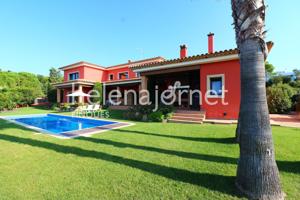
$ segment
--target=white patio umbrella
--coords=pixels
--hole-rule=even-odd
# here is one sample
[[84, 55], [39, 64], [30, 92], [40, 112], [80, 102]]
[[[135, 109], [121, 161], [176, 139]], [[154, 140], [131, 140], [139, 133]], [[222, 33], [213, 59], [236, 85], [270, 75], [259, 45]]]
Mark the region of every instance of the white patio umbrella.
[[88, 97], [92, 96], [81, 91], [75, 91], [74, 93], [66, 95], [69, 97]]

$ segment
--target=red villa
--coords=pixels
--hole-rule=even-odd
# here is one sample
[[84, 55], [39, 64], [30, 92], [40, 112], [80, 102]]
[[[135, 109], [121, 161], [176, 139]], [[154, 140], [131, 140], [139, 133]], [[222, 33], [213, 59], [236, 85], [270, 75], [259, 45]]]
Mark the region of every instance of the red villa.
[[[158, 86], [160, 92], [168, 88], [169, 85], [172, 85], [179, 80], [182, 86], [186, 86], [192, 90], [196, 89], [200, 90], [203, 95], [209, 90], [225, 89], [226, 93], [222, 92], [212, 96], [209, 95], [206, 97], [217, 104], [211, 105], [205, 101], [199, 102], [199, 96], [194, 95], [191, 100], [188, 94], [182, 96], [182, 104], [178, 105], [174, 102], [174, 106], [181, 110], [192, 110], [205, 111], [206, 118], [219, 119], [238, 119], [240, 99], [240, 66], [238, 53], [238, 49], [233, 49], [214, 52], [213, 40], [214, 34], [208, 34], [208, 53], [199, 55], [187, 56], [187, 47], [184, 45], [180, 46], [180, 57], [176, 59], [167, 60], [161, 57], [151, 58], [122, 64], [109, 67], [105, 67], [85, 62], [80, 62], [59, 68], [64, 71], [64, 82], [53, 85], [57, 88], [57, 102], [69, 102], [67, 95], [71, 92], [73, 84], [77, 90], [88, 93], [93, 87], [96, 82], [101, 82], [105, 84], [106, 95], [113, 89], [118, 89], [124, 96], [124, 90], [132, 89], [138, 92], [142, 89], [148, 89], [150, 93], [154, 92], [156, 86]], [[129, 101], [127, 106], [124, 105], [118, 106], [119, 109], [127, 107], [133, 103], [133, 99], [128, 97]], [[272, 48], [273, 42], [267, 43], [269, 51]], [[86, 102], [85, 98], [79, 97], [78, 102]], [[227, 103], [223, 105], [222, 101]], [[187, 102], [193, 102], [191, 105]]]

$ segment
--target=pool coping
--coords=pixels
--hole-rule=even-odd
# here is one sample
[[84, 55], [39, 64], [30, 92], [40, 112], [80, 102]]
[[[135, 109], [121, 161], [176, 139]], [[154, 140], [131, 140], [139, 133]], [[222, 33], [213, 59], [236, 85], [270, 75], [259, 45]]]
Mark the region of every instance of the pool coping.
[[[134, 125], [136, 124], [129, 122], [122, 122], [113, 120], [105, 119], [97, 119], [89, 117], [72, 116], [55, 114], [50, 113], [47, 113], [43, 114], [39, 114], [21, 115], [1, 116], [0, 115], [0, 119], [6, 120], [7, 121], [24, 127], [38, 132], [34, 134], [42, 134], [42, 133], [61, 139], [70, 139], [78, 137], [90, 137], [90, 136], [95, 134], [100, 133], [114, 129], [118, 129]], [[62, 133], [58, 135], [44, 129], [33, 126], [28, 125], [24, 123], [18, 122], [9, 118], [24, 117], [31, 117], [35, 116], [36, 117], [49, 115], [47, 114], [60, 116], [73, 118], [88, 119], [92, 120], [105, 121], [113, 122], [115, 123], [101, 126], [87, 128], [80, 130], [71, 131], [63, 132]]]

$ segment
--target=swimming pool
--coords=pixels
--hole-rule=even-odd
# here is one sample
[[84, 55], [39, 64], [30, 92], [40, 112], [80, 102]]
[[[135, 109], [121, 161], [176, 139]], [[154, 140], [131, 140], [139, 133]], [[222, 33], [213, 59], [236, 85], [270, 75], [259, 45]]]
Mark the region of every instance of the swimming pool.
[[77, 117], [66, 116], [54, 114], [46, 114], [42, 115], [34, 115], [20, 116], [6, 117], [5, 119], [18, 124], [41, 132], [63, 137], [73, 137], [82, 135], [86, 135], [111, 129], [118, 128], [123, 126], [130, 125], [129, 123], [124, 123], [112, 121], [96, 119]]

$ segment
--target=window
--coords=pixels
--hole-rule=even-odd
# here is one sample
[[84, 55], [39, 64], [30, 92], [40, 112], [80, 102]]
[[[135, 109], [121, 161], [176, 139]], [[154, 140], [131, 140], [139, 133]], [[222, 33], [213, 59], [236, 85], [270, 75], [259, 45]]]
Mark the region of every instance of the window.
[[75, 80], [79, 79], [79, 73], [77, 72], [75, 73], [70, 73], [69, 76], [69, 80]]
[[140, 73], [138, 72], [136, 72], [136, 77], [139, 78], [140, 77]]
[[212, 75], [207, 77], [207, 90], [210, 91], [208, 97], [223, 97], [224, 95], [224, 91], [223, 93], [224, 87], [224, 75]]
[[129, 77], [129, 76], [128, 72], [121, 72], [123, 73], [119, 73], [119, 77], [117, 78], [122, 79], [128, 79]]
[[109, 80], [113, 80], [114, 79], [114, 75], [113, 74], [109, 74]]

